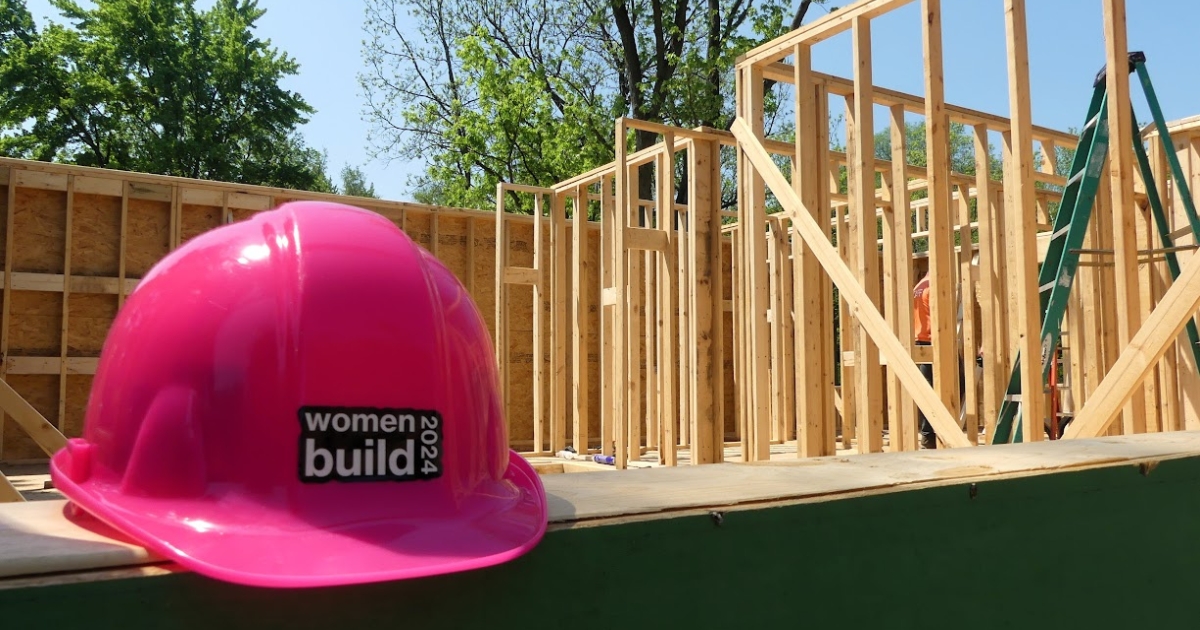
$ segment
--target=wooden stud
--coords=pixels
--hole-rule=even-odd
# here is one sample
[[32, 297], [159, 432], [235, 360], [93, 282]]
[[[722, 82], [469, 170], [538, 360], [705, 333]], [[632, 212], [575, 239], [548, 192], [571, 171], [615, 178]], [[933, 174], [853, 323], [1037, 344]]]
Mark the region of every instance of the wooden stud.
[[[797, 451], [798, 458], [835, 454], [833, 440], [826, 440], [826, 435], [835, 432], [826, 428], [834, 426], [832, 398], [834, 387], [833, 370], [831, 349], [827, 354], [825, 344], [833, 341], [833, 328], [825, 325], [829, 292], [824, 284], [820, 265], [792, 223], [791, 231], [795, 308], [799, 333], [795, 335], [795, 395], [798, 402]], [[817, 89], [811, 78], [811, 49], [801, 44], [794, 49], [795, 84], [797, 88], [796, 121], [796, 167], [793, 171], [793, 187], [818, 221], [828, 230], [828, 220], [820, 221], [822, 209], [828, 207], [821, 203], [820, 193], [826, 184], [823, 171], [827, 161], [820, 157], [818, 151], [824, 141], [819, 132], [826, 125], [821, 113]]]
[[571, 273], [569, 267], [570, 255], [566, 232], [567, 224], [565, 204], [566, 194], [551, 194], [552, 202], [550, 224], [550, 266], [551, 334], [550, 404], [550, 452], [558, 453], [567, 446], [568, 407], [568, 338], [571, 328], [568, 320], [571, 308], [570, 291], [568, 283]]
[[614, 455], [616, 434], [613, 429], [619, 417], [615, 399], [619, 386], [613, 385], [622, 381], [616, 374], [613, 349], [617, 347], [614, 325], [615, 313], [621, 301], [616, 300], [614, 270], [618, 257], [614, 248], [614, 233], [616, 201], [614, 197], [615, 175], [601, 178], [601, 219], [600, 268], [602, 290], [614, 291], [614, 299], [612, 303], [602, 299], [600, 303], [601, 327], [600, 333], [601, 365], [601, 439], [600, 452], [604, 455]]
[[[763, 461], [770, 459], [769, 428], [769, 331], [766, 316], [768, 301], [768, 289], [764, 232], [766, 220], [765, 209], [765, 190], [760, 172], [751, 166], [738, 180], [747, 190], [739, 206], [743, 245], [746, 259], [746, 294], [749, 361], [747, 383], [752, 393], [748, 402], [752, 405], [748, 418], [751, 431], [747, 450], [743, 454], [744, 462]], [[746, 121], [757, 138], [764, 138], [763, 103], [763, 78], [761, 69], [752, 67], [745, 70], [740, 94], [743, 100], [740, 116]]]
[[672, 289], [677, 276], [676, 255], [673, 243], [675, 238], [674, 183], [674, 135], [670, 132], [663, 134], [663, 147], [658, 166], [658, 188], [657, 227], [664, 232], [669, 242], [664, 251], [656, 255], [657, 263], [657, 326], [659, 387], [658, 392], [660, 404], [658, 421], [661, 434], [659, 446], [661, 463], [668, 466], [675, 466], [677, 462], [675, 422], [677, 394], [675, 380], [676, 371], [675, 312], [675, 302]]
[[588, 211], [587, 188], [579, 184], [574, 190], [574, 215], [572, 219], [572, 283], [574, 288], [572, 334], [572, 398], [574, 402], [573, 421], [573, 446], [577, 453], [586, 453], [588, 449], [589, 410], [588, 325], [590, 300], [588, 263], [589, 257], [587, 222]]
[[[1112, 187], [1113, 239], [1116, 291], [1112, 299], [1117, 303], [1116, 316], [1117, 341], [1122, 348], [1128, 345], [1141, 320], [1137, 275], [1136, 209], [1134, 204], [1132, 135], [1134, 131], [1131, 118], [1126, 25], [1124, 0], [1103, 0], [1106, 64], [1107, 97], [1109, 134], [1109, 177]], [[1144, 391], [1134, 393], [1124, 414], [1124, 430], [1126, 434], [1143, 433], [1146, 428]]]
[[614, 296], [612, 347], [618, 350], [612, 361], [613, 382], [617, 390], [613, 392], [613, 423], [616, 445], [614, 462], [617, 469], [626, 469], [628, 460], [627, 439], [627, 427], [628, 399], [625, 392], [628, 378], [626, 358], [629, 350], [626, 344], [628, 326], [625, 305], [628, 291], [625, 240], [624, 229], [628, 220], [627, 210], [632, 194], [629, 173], [626, 167], [626, 123], [624, 118], [619, 118], [615, 125], [616, 150], [615, 171], [616, 200], [611, 217], [606, 217], [605, 223], [612, 227], [612, 282], [610, 286]]
[[72, 234], [74, 203], [75, 175], [68, 175], [65, 210], [64, 259], [63, 275], [64, 279], [64, 290], [62, 294], [62, 300], [60, 340], [60, 362], [58, 411], [55, 424], [59, 431], [64, 430], [66, 410], [67, 392], [67, 357], [69, 345], [68, 340], [69, 307], [71, 266]]
[[547, 393], [544, 385], [545, 373], [545, 315], [546, 292], [545, 281], [545, 263], [543, 251], [544, 235], [544, 199], [542, 194], [535, 194], [533, 201], [533, 262], [532, 267], [536, 276], [536, 281], [533, 285], [533, 307], [532, 328], [533, 336], [532, 391], [533, 407], [532, 424], [534, 433], [533, 440], [533, 452], [538, 453], [546, 453], [545, 442], [546, 433], [545, 420], [545, 411]]
[[[981, 341], [983, 359], [982, 402], [984, 435], [985, 443], [991, 443], [1003, 396], [1007, 387], [1006, 364], [1003, 357], [1003, 309], [997, 314], [996, 301], [1003, 305], [1003, 283], [996, 272], [1004, 266], [1002, 250], [996, 247], [996, 234], [1004, 225], [995, 218], [994, 212], [1001, 205], [995, 203], [991, 177], [991, 160], [988, 126], [976, 125], [973, 131], [976, 168], [976, 207], [979, 246]], [[985, 300], [993, 301], [993, 305], [986, 304]]]
[[723, 462], [724, 426], [723, 331], [723, 280], [721, 276], [722, 248], [719, 183], [720, 179], [720, 147], [716, 141], [695, 144], [688, 152], [689, 166], [689, 202], [692, 208], [688, 218], [689, 251], [692, 255], [690, 290], [692, 338], [690, 349], [697, 379], [691, 391], [691, 463], [696, 464]]
[[[928, 242], [930, 272], [930, 313], [934, 359], [934, 388], [953, 416], [957, 416], [959, 408], [957, 356], [958, 341], [955, 337], [955, 304], [952, 280], [953, 242], [951, 236], [952, 219], [951, 203], [948, 117], [945, 110], [943, 76], [941, 0], [922, 0], [922, 26], [925, 69], [927, 162], [930, 208], [930, 231]], [[942, 431], [935, 429], [940, 440]]]
[[127, 293], [126, 285], [128, 236], [128, 218], [130, 191], [131, 187], [128, 182], [123, 182], [121, 189], [120, 231], [118, 251], [118, 310], [123, 306]]
[[[907, 147], [905, 113], [903, 106], [892, 106], [891, 111], [892, 192], [885, 212], [885, 240], [891, 244], [891, 254], [884, 258], [889, 267], [884, 273], [892, 279], [885, 282], [887, 306], [891, 310], [894, 330], [906, 351], [912, 353], [914, 346], [913, 297], [912, 289], [914, 285], [910, 196], [907, 185], [906, 164]], [[889, 416], [894, 423], [890, 431], [892, 451], [913, 451], [919, 449], [915, 410], [911, 397], [902, 387], [893, 370], [889, 368], [888, 395], [897, 411]]]
[[962, 360], [964, 364], [963, 403], [964, 430], [969, 441], [974, 445], [978, 443], [979, 427], [977, 379], [973, 378], [976, 371], [977, 346], [975, 328], [975, 298], [972, 262], [975, 252], [972, 242], [972, 232], [970, 216], [970, 201], [967, 188], [960, 186], [958, 199], [959, 233], [959, 260], [960, 306], [962, 310], [961, 334]]
[[[629, 398], [628, 414], [623, 421], [628, 425], [626, 449], [631, 460], [639, 461], [642, 451], [642, 429], [645, 419], [643, 408], [643, 387], [649, 367], [643, 342], [645, 315], [643, 311], [647, 287], [645, 275], [645, 252], [628, 251], [627, 255], [628, 277], [631, 282], [627, 296], [628, 326], [623, 343], [627, 346], [628, 380], [624, 391]], [[629, 178], [629, 200], [623, 207], [630, 226], [643, 227], [641, 206], [640, 175], [638, 168], [632, 164], [627, 167]]]
[[1042, 357], [1040, 343], [1040, 322], [1037, 277], [1037, 253], [1034, 227], [1027, 218], [1033, 216], [1036, 204], [1032, 173], [1032, 140], [1028, 50], [1024, 0], [1005, 0], [1008, 43], [1008, 72], [1012, 119], [1012, 164], [1005, 188], [1012, 190], [1013, 205], [1005, 218], [1014, 256], [1009, 260], [1017, 266], [1011, 274], [1017, 284], [1015, 292], [1017, 300], [1016, 317], [1017, 342], [1021, 364], [1022, 420], [1023, 440], [1027, 442], [1040, 441], [1043, 437], [1044, 399], [1042, 383]]
[[[14, 167], [10, 167], [7, 191], [4, 274], [2, 314], [0, 318], [0, 380], [7, 381], [8, 343], [10, 335], [13, 274], [13, 267], [17, 177], [20, 171]], [[0, 408], [0, 457], [3, 456], [4, 437], [9, 414]]]
[[[852, 28], [855, 90], [852, 110], [855, 132], [853, 158], [850, 169], [850, 185], [855, 187], [855, 242], [857, 270], [860, 282], [873, 306], [878, 309], [882, 306], [880, 279], [880, 261], [877, 243], [879, 237], [876, 215], [873, 97], [873, 79], [871, 64], [871, 32], [869, 19], [861, 16], [854, 19]], [[859, 411], [858, 453], [883, 451], [884, 392], [878, 349], [864, 329], [858, 326], [854, 340], [857, 404]]]

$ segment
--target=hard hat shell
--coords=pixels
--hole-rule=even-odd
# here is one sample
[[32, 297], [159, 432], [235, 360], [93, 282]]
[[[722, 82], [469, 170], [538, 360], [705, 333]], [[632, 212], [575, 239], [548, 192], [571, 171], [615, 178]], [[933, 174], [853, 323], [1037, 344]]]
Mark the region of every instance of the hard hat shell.
[[306, 587], [402, 579], [480, 568], [511, 560], [534, 547], [545, 533], [547, 514], [544, 486], [528, 462], [509, 448], [491, 340], [478, 308], [453, 273], [383, 216], [359, 208], [326, 202], [293, 202], [195, 237], [158, 262], [136, 287], [116, 317], [102, 349], [85, 416], [83, 434], [51, 458], [53, 482], [73, 504], [151, 550], [201, 574], [228, 581], [267, 587]]

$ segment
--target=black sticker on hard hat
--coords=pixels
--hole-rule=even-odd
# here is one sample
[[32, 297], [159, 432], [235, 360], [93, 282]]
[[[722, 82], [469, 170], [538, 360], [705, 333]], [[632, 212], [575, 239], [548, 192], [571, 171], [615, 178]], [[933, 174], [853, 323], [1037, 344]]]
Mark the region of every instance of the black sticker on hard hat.
[[402, 481], [434, 479], [442, 475], [442, 417], [438, 412], [430, 410], [354, 407], [322, 407], [306, 406], [299, 409], [300, 432], [298, 467], [301, 481], [312, 484], [333, 481]]

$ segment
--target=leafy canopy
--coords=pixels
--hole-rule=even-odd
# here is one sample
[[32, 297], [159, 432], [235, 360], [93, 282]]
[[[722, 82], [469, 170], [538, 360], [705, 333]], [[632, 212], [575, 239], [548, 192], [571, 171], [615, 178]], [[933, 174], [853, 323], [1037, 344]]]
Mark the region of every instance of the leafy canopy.
[[[377, 156], [424, 160], [426, 171], [413, 182], [417, 201], [481, 208], [492, 208], [498, 181], [547, 186], [613, 160], [614, 118], [624, 116], [685, 127], [708, 126], [726, 129], [733, 117], [734, 57], [757, 44], [796, 27], [812, 0], [801, 0], [793, 17], [791, 0], [367, 0], [365, 71], [359, 75], [373, 132], [373, 148]], [[639, 149], [654, 140], [652, 135], [638, 133], [632, 144]], [[768, 100], [768, 113], [774, 113], [774, 101]]]
[[194, 0], [93, 0], [88, 10], [71, 0], [49, 0], [66, 21], [38, 30], [22, 0], [0, 0], [0, 155], [195, 178], [332, 192], [324, 154], [307, 146], [297, 129], [314, 110], [296, 93], [281, 88], [280, 81], [298, 72], [298, 63], [252, 33], [263, 12], [253, 0], [215, 0], [208, 10], [197, 10]]

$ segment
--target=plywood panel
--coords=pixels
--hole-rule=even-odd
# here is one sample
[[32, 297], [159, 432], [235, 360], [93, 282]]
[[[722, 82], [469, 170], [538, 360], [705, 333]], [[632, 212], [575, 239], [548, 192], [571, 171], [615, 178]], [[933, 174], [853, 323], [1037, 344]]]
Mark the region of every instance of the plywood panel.
[[68, 357], [98, 357], [109, 329], [117, 313], [117, 297], [113, 295], [101, 295], [73, 293], [70, 298], [70, 306], [68, 320]]
[[136, 278], [145, 275], [154, 264], [168, 253], [170, 246], [170, 203], [166, 202], [137, 199], [130, 199], [128, 206], [126, 259], [127, 277]]
[[52, 273], [62, 273], [65, 257], [65, 226], [66, 192], [18, 187], [16, 195], [16, 211], [14, 215], [14, 250], [13, 271]]
[[119, 272], [119, 259], [121, 198], [104, 195], [82, 194], [77, 192], [73, 200], [71, 270], [71, 275], [116, 277]]
[[62, 293], [56, 293], [13, 290], [11, 294], [12, 300], [8, 351], [10, 356], [58, 356], [60, 352], [62, 313]]
[[220, 226], [223, 222], [222, 207], [218, 206], [185, 204], [182, 207], [182, 218], [181, 241], [185, 242], [204, 232]]

